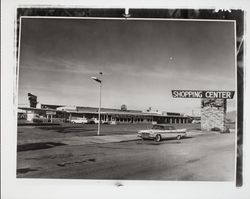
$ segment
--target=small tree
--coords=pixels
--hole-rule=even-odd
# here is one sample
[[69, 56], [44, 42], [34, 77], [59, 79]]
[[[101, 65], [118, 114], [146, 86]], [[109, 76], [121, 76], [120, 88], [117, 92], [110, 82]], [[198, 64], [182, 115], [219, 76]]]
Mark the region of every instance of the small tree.
[[151, 112], [152, 108], [150, 106], [147, 110], [147, 112]]
[[124, 103], [121, 107], [121, 111], [127, 111], [127, 107]]

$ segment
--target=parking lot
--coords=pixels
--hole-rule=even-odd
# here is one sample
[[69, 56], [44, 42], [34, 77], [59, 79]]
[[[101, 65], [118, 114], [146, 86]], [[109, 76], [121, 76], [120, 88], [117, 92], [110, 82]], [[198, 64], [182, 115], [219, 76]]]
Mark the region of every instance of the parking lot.
[[[151, 128], [152, 124], [102, 125], [101, 130], [101, 136], [96, 136], [97, 129], [97, 125], [76, 125], [66, 124], [62, 126], [24, 127], [18, 127], [17, 166], [17, 177], [22, 178], [55, 178], [78, 179], [113, 179], [136, 180], [195, 180], [206, 181], [210, 180], [225, 181], [234, 180], [235, 141], [235, 133], [225, 134], [221, 134], [217, 132], [201, 132], [199, 124], [186, 124], [185, 127], [189, 130], [187, 138], [179, 140], [165, 140], [159, 143], [150, 140], [144, 141], [137, 138], [136, 134], [138, 130]], [[184, 124], [177, 127], [182, 128]]]

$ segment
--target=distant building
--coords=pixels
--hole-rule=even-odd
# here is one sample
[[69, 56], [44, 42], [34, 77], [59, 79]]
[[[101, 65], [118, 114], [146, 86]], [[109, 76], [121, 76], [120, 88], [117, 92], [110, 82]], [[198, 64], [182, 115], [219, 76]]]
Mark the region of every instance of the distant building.
[[[160, 112], [143, 112], [139, 110], [125, 110], [109, 108], [101, 108], [101, 122], [111, 122], [116, 124], [129, 123], [167, 123], [171, 124], [182, 123], [190, 123], [191, 121], [189, 116], [185, 116], [179, 113], [165, 112], [163, 114]], [[98, 118], [98, 107], [93, 107], [71, 106], [59, 105], [41, 104], [41, 108], [19, 107], [23, 115], [26, 111], [27, 118], [31, 121], [32, 116], [35, 120], [39, 120], [47, 122], [56, 122], [58, 123], [71, 121], [74, 118], [85, 118], [90, 120]]]

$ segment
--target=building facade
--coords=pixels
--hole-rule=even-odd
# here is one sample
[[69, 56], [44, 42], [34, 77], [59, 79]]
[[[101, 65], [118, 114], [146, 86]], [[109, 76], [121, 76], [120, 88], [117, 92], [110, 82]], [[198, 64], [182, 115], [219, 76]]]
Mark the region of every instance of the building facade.
[[[19, 107], [19, 110], [22, 110], [22, 114], [25, 114], [25, 111], [29, 122], [43, 122], [58, 123], [69, 122], [74, 119], [81, 118], [85, 118], [90, 121], [94, 119], [94, 120], [98, 120], [98, 108], [92, 107], [71, 107], [59, 105], [47, 105], [49, 104], [43, 105], [42, 103], [41, 108]], [[162, 123], [171, 124], [186, 123], [190, 123], [191, 121], [189, 116], [185, 116], [179, 113], [164, 112], [164, 114], [158, 113], [144, 112], [137, 110], [126, 110], [126, 111], [118, 109], [102, 108], [101, 110], [100, 119], [102, 123], [124, 124], [125, 123]]]

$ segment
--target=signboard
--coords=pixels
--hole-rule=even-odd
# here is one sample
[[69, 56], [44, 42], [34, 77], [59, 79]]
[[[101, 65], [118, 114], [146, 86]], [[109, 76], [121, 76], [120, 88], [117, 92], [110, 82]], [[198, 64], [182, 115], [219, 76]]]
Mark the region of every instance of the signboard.
[[224, 99], [233, 99], [235, 91], [213, 91], [195, 90], [172, 90], [172, 94], [173, 98], [207, 98]]
[[46, 115], [56, 115], [56, 112], [54, 111], [46, 111]]
[[34, 95], [30, 93], [28, 93], [28, 99], [30, 103], [30, 107], [35, 108], [36, 108], [37, 104], [37, 96]]

